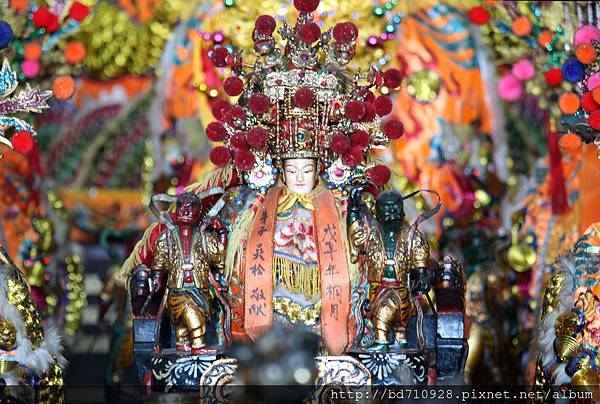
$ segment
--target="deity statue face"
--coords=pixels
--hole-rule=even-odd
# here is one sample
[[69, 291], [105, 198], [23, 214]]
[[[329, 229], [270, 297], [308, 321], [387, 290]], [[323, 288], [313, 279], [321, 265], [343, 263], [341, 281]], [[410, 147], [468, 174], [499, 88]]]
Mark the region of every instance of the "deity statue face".
[[196, 195], [186, 193], [178, 197], [176, 205], [176, 220], [177, 224], [192, 225], [196, 224], [200, 221], [201, 213], [201, 208], [200, 201]]
[[285, 183], [290, 190], [301, 195], [305, 195], [311, 192], [315, 186], [317, 173], [316, 166], [316, 160], [308, 158], [297, 158], [293, 159], [288, 159], [284, 160], [284, 169]]
[[401, 194], [395, 191], [383, 191], [378, 197], [376, 201], [376, 210], [379, 220], [386, 222], [402, 221], [404, 216], [403, 205], [403, 198]]

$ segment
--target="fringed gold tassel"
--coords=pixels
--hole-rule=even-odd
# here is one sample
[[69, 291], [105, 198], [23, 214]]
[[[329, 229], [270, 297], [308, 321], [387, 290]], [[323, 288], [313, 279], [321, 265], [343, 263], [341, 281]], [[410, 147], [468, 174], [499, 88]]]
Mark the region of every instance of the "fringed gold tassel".
[[321, 286], [318, 266], [308, 266], [296, 263], [283, 257], [274, 256], [273, 261], [273, 272], [274, 280], [278, 279], [290, 292], [297, 294], [302, 294], [313, 301], [320, 297]]
[[244, 258], [244, 238], [248, 237], [255, 217], [255, 211], [249, 208], [242, 214], [234, 225], [228, 240], [225, 263], [225, 276], [228, 281], [230, 280], [232, 275], [235, 274], [239, 276]]
[[185, 190], [187, 192], [199, 193], [210, 188], [215, 187], [221, 185], [226, 189], [231, 181], [233, 174], [233, 164], [229, 164], [224, 167], [215, 169], [207, 173], [203, 176], [201, 180], [186, 187]]
[[115, 274], [115, 279], [120, 282], [126, 285], [130, 274], [135, 267], [142, 264], [141, 257], [146, 255], [150, 247], [149, 242], [151, 236], [156, 226], [157, 226], [161, 223], [152, 223], [145, 231], [140, 241], [136, 245], [130, 255], [121, 267]]

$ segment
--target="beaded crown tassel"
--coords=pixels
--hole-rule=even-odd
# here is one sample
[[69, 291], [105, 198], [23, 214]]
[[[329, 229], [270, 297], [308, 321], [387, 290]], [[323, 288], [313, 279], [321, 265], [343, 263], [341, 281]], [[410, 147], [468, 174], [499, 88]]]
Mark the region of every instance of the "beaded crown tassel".
[[[256, 61], [252, 64], [245, 63], [241, 53], [220, 46], [212, 51], [211, 58], [215, 67], [231, 69], [231, 76], [224, 81], [224, 90], [229, 96], [238, 97], [234, 106], [223, 100], [216, 101], [211, 108], [218, 121], [209, 124], [206, 129], [208, 140], [221, 143], [210, 152], [211, 161], [218, 167], [235, 167], [249, 187], [264, 192], [276, 183], [281, 162], [288, 158], [315, 158], [321, 163], [322, 175], [329, 187], [342, 189], [355, 180], [369, 180], [380, 187], [390, 179], [390, 171], [386, 166], [375, 164], [373, 152], [378, 149], [385, 149], [390, 141], [403, 135], [403, 124], [398, 120], [381, 121], [394, 108], [389, 96], [374, 94], [385, 85], [390, 90], [399, 87], [403, 78], [398, 70], [392, 69], [382, 72], [372, 66], [366, 73], [347, 67], [355, 55], [358, 29], [352, 22], [339, 23], [325, 32], [314, 22], [313, 13], [319, 5], [319, 0], [294, 0], [294, 6], [300, 12], [294, 26], [283, 20], [280, 26], [273, 16], [263, 15], [257, 18], [252, 35]], [[275, 35], [282, 39], [280, 44]]]

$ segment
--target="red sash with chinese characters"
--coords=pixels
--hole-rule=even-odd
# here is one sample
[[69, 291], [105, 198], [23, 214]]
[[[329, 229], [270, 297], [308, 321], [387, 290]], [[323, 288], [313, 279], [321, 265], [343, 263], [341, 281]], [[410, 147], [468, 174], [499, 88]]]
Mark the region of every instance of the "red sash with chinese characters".
[[[314, 197], [315, 216], [315, 233], [318, 245], [322, 300], [321, 323], [323, 343], [328, 352], [334, 355], [339, 355], [343, 353], [348, 344], [348, 325], [350, 310], [350, 288], [348, 264], [343, 239], [344, 235], [334, 200], [329, 190], [325, 190]], [[273, 270], [274, 235], [279, 187], [274, 187], [268, 192], [265, 200], [256, 213], [248, 241], [245, 257], [244, 314], [244, 328], [250, 338], [255, 339], [271, 327], [273, 316], [272, 296], [273, 292]]]

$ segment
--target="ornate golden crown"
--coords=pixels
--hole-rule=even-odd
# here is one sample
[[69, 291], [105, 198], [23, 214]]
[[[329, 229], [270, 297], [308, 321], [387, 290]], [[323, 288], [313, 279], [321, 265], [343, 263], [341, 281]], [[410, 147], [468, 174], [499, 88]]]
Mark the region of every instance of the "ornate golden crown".
[[222, 47], [213, 49], [211, 59], [216, 67], [231, 67], [233, 75], [224, 81], [225, 92], [233, 97], [239, 96], [236, 105], [231, 105], [225, 101], [216, 101], [211, 108], [218, 121], [207, 125], [206, 132], [208, 139], [225, 143], [213, 149], [210, 158], [215, 165], [222, 166], [233, 163], [249, 186], [264, 190], [275, 183], [277, 171], [273, 164], [288, 158], [316, 158], [323, 162], [323, 176], [331, 187], [343, 187], [358, 176], [369, 176], [379, 185], [389, 180], [389, 169], [370, 163], [370, 150], [386, 147], [389, 140], [400, 137], [404, 129], [398, 120], [390, 120], [382, 127], [382, 117], [392, 112], [393, 103], [385, 94], [376, 97], [372, 91], [386, 85], [390, 90], [398, 87], [402, 80], [401, 73], [393, 68], [383, 73], [374, 68], [365, 73], [347, 68], [355, 53], [358, 30], [352, 22], [340, 23], [323, 33], [314, 21], [312, 13], [319, 5], [319, 0], [294, 0], [294, 5], [300, 12], [294, 27], [283, 21], [278, 31], [285, 45], [278, 47], [273, 34], [278, 24], [273, 17], [264, 15], [257, 18], [253, 34], [256, 62], [251, 65], [243, 62], [242, 55]]

